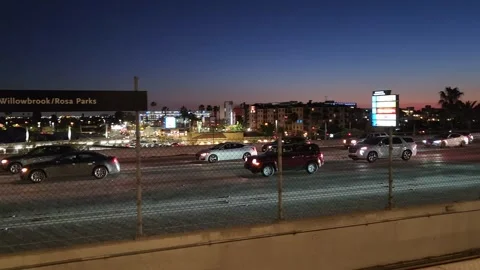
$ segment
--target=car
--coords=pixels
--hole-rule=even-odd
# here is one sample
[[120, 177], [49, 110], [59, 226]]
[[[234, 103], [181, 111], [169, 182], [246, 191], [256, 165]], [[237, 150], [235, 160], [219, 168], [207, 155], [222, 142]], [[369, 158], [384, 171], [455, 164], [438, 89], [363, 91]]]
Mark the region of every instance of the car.
[[346, 149], [347, 149], [352, 146], [356, 145], [359, 140], [360, 139], [354, 136], [353, 137], [351, 133], [348, 133], [343, 139], [343, 144]]
[[[306, 144], [283, 145], [282, 150], [282, 170], [305, 170], [309, 174], [313, 174], [317, 172], [319, 168], [324, 165], [324, 157], [318, 145], [312, 143]], [[272, 146], [268, 151], [260, 155], [254, 156], [253, 155], [247, 158], [244, 163], [244, 168], [255, 174], [260, 173], [266, 177], [272, 176], [278, 169], [278, 159], [277, 146]]]
[[52, 160], [26, 165], [21, 170], [20, 178], [23, 180], [29, 180], [34, 183], [40, 183], [47, 179], [70, 177], [92, 176], [97, 179], [102, 179], [110, 175], [116, 175], [120, 173], [120, 165], [117, 157], [107, 156], [97, 152], [89, 151], [79, 151], [64, 154]]
[[202, 150], [196, 153], [196, 160], [203, 161], [207, 161], [210, 163], [214, 163], [219, 161], [232, 160], [244, 160], [250, 156], [257, 155], [257, 150], [255, 146], [232, 142], [227, 142], [218, 144], [210, 148]]
[[[363, 141], [364, 142], [359, 143], [353, 147], [350, 147], [348, 157], [354, 160], [366, 160], [370, 163], [374, 162], [378, 159], [389, 158], [389, 137], [381, 136], [379, 137], [372, 137]], [[392, 156], [395, 158], [400, 158], [407, 161], [417, 154], [417, 145], [413, 139], [409, 137], [392, 136], [392, 147], [393, 145]]]
[[472, 134], [469, 132], [464, 132], [460, 133], [460, 134], [468, 138], [468, 144], [471, 144], [473, 142], [474, 138], [473, 134]]
[[455, 133], [445, 133], [440, 135], [439, 135], [432, 138], [428, 139], [422, 141], [425, 146], [428, 147], [440, 147], [444, 148], [447, 147], [454, 147], [458, 146], [462, 147], [468, 145], [469, 141], [468, 137], [461, 135], [463, 134]]
[[[285, 144], [299, 144], [308, 143], [310, 142], [306, 139], [308, 138], [297, 136], [293, 136], [291, 137], [286, 137], [282, 138], [282, 143]], [[273, 145], [274, 146], [278, 145], [278, 139], [274, 141], [269, 143], [263, 144], [261, 150], [262, 152], [266, 152], [270, 147], [271, 149]]]
[[9, 156], [1, 160], [1, 164], [3, 169], [13, 174], [17, 174], [20, 173], [23, 166], [33, 163], [44, 162], [52, 160], [63, 154], [71, 152], [77, 151], [78, 149], [70, 145], [50, 145], [44, 146], [35, 147], [25, 154]]

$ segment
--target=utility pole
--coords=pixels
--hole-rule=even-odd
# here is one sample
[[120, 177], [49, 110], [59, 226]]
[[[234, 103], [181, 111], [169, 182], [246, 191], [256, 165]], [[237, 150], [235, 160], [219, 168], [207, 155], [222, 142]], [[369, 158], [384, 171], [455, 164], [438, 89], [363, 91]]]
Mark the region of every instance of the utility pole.
[[[142, 206], [142, 192], [141, 169], [141, 157], [140, 152], [141, 146], [140, 142], [141, 138], [140, 133], [140, 115], [139, 111], [136, 111], [136, 133], [135, 131], [136, 139], [136, 144], [135, 148], [136, 152], [136, 195], [137, 217], [137, 237], [143, 236], [143, 227]], [[136, 76], [134, 76], [134, 91], [139, 91], [138, 80], [140, 79]]]

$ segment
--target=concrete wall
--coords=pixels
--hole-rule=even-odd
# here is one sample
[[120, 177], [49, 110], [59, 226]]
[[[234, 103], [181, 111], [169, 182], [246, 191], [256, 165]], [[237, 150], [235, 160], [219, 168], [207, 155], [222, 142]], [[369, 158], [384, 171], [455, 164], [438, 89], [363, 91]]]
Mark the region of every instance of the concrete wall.
[[459, 252], [480, 247], [480, 202], [468, 202], [449, 205], [437, 205], [395, 210], [279, 223], [271, 225], [258, 226], [158, 237], [128, 242], [112, 243], [99, 246], [88, 246], [59, 250], [21, 254], [0, 257], [0, 269], [11, 269], [28, 266], [32, 269], [44, 270], [77, 269], [114, 269], [118, 270], [145, 269], [184, 270], [223, 270], [268, 269], [283, 270], [324, 269], [328, 270], [345, 269], [356, 269], [413, 260]]

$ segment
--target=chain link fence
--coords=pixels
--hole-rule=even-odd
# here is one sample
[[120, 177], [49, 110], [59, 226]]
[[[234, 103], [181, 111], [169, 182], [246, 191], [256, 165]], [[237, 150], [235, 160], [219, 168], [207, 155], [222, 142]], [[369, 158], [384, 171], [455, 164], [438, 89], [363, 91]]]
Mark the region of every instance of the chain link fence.
[[[139, 236], [150, 236], [274, 222], [280, 219], [288, 220], [412, 206], [423, 204], [445, 203], [478, 199], [480, 195], [479, 146], [475, 139], [467, 145], [447, 147], [425, 147], [423, 138], [415, 138], [416, 149], [410, 148], [413, 144], [403, 140], [401, 145], [392, 145], [393, 161], [389, 162], [388, 156], [389, 142], [368, 146], [353, 145], [348, 149], [342, 140], [312, 141], [299, 148], [285, 144], [280, 147], [264, 137], [247, 140], [221, 140], [217, 137], [202, 142], [184, 141], [163, 143], [151, 140], [140, 141], [140, 174], [137, 175], [135, 144], [118, 140], [75, 145], [75, 149], [83, 152], [67, 152], [75, 156], [70, 159], [57, 160], [61, 157], [53, 154], [51, 159], [35, 159], [36, 165], [23, 164], [15, 174], [9, 171], [13, 164], [25, 162], [19, 155], [37, 148], [33, 144], [30, 148], [6, 149], [2, 157], [3, 171], [0, 175], [0, 252], [7, 253], [117, 240], [134, 239]], [[33, 170], [44, 170], [45, 177], [35, 181], [31, 177]], [[103, 166], [108, 168], [105, 178], [94, 169]], [[368, 161], [369, 152], [377, 151], [376, 159]], [[81, 153], [101, 153], [101, 157], [90, 157]], [[404, 155], [406, 150], [413, 151], [407, 161]], [[272, 165], [273, 171], [265, 171], [266, 165]], [[392, 173], [392, 182], [389, 186], [389, 167]], [[316, 151], [311, 145], [318, 145], [320, 152]], [[118, 163], [120, 172], [114, 170]], [[312, 161], [318, 167], [311, 167]]]

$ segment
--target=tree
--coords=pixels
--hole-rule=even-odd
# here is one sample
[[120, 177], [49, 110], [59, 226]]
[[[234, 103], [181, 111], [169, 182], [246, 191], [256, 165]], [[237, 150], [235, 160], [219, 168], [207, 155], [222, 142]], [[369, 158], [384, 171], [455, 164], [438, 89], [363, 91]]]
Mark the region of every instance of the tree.
[[445, 90], [439, 92], [440, 98], [438, 102], [441, 106], [445, 113], [445, 117], [450, 118], [451, 127], [453, 130], [455, 119], [461, 108], [461, 103], [460, 98], [465, 94], [456, 87], [454, 88], [450, 87], [446, 87]]
[[204, 110], [205, 112], [205, 107], [202, 103], [200, 106], [199, 104], [198, 110], [203, 112]]
[[261, 132], [265, 134], [265, 136], [273, 136], [275, 129], [275, 125], [271, 123], [266, 123], [260, 126], [261, 130]]
[[163, 105], [162, 109], [161, 109], [164, 115], [164, 119], [166, 117], [167, 113], [167, 111], [170, 109], [168, 107], [164, 106]]
[[118, 122], [123, 121], [125, 117], [125, 113], [121, 111], [117, 111], [116, 113], [115, 111], [114, 117], [117, 123]]
[[33, 113], [32, 111], [32, 116], [31, 118], [34, 125], [35, 125], [39, 122], [41, 121], [42, 113], [39, 111], [34, 111]]
[[212, 106], [211, 105], [207, 105], [206, 110], [206, 111], [211, 112], [212, 112]]
[[460, 102], [460, 108], [462, 113], [462, 117], [467, 126], [469, 130], [472, 128], [472, 121], [474, 120], [476, 112], [479, 110], [480, 106], [477, 102], [478, 101], [468, 101], [464, 102]]
[[183, 105], [180, 109], [180, 117], [182, 118], [184, 126], [185, 129], [186, 126], [186, 122], [185, 124], [186, 119], [188, 119], [190, 113], [186, 107], [184, 106]]
[[151, 107], [153, 108], [157, 106], [157, 103], [154, 101], [153, 100], [150, 104]]

